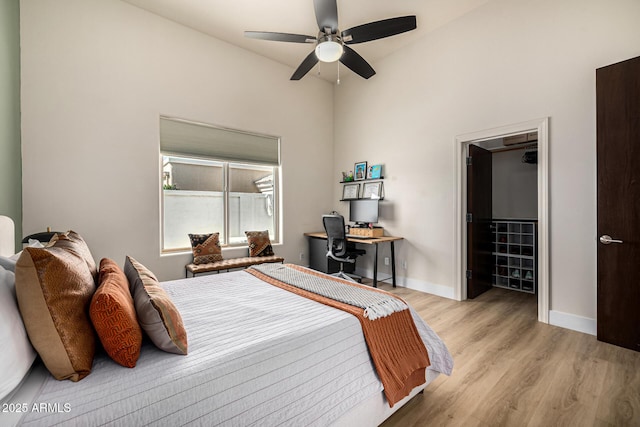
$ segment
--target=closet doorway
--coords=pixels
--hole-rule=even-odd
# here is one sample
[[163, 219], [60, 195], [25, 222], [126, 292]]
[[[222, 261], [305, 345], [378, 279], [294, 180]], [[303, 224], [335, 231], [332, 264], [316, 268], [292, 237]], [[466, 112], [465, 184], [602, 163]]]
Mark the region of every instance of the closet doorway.
[[458, 262], [459, 271], [456, 296], [460, 300], [476, 297], [494, 286], [537, 295], [539, 321], [548, 323], [548, 293], [547, 162], [548, 118], [460, 136], [456, 138], [456, 144], [459, 149], [458, 168], [458, 209], [460, 221], [457, 228]]

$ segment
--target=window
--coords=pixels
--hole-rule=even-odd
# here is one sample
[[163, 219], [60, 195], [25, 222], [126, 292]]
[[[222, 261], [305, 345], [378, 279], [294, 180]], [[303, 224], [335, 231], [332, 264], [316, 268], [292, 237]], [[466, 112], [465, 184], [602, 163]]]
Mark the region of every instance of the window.
[[227, 246], [246, 245], [245, 231], [256, 230], [268, 230], [272, 242], [278, 242], [278, 223], [279, 139], [161, 117], [160, 135], [161, 139], [162, 231], [162, 252], [168, 252], [184, 250], [190, 248], [189, 234], [220, 232], [220, 244]]

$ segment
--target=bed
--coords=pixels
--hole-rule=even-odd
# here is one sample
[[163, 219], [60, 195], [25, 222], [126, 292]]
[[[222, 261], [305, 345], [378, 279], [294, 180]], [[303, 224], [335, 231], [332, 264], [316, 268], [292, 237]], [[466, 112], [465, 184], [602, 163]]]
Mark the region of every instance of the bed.
[[[411, 315], [428, 352], [430, 365], [426, 370], [426, 382], [412, 390], [410, 394], [391, 407], [384, 397], [382, 384], [373, 365], [359, 321], [352, 315], [273, 286], [244, 271], [163, 282], [162, 286], [180, 312], [189, 337], [189, 353], [185, 357], [161, 351], [148, 341], [144, 340], [136, 368], [129, 369], [116, 364], [104, 352], [96, 354], [90, 375], [78, 382], [58, 381], [52, 377], [37, 359], [19, 386], [1, 401], [0, 424], [32, 426], [71, 425], [210, 425], [374, 426], [378, 425], [423, 389], [441, 373], [450, 375], [453, 363], [446, 346], [412, 308]], [[14, 239], [12, 234], [9, 238], [0, 228], [0, 239]]]

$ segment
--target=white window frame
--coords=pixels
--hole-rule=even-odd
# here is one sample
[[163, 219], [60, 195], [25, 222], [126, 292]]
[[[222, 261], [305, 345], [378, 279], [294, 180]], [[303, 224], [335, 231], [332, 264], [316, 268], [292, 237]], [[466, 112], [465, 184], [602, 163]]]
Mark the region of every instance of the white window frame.
[[[174, 148], [170, 151], [162, 151], [162, 130], [161, 134], [161, 143], [159, 157], [159, 172], [158, 176], [160, 192], [160, 251], [161, 255], [189, 252], [191, 247], [165, 249], [165, 203], [163, 186], [164, 182], [163, 165], [163, 156], [174, 157], [183, 159], [188, 162], [193, 161], [196, 165], [199, 161], [203, 163], [210, 161], [223, 164], [223, 205], [223, 223], [225, 242], [222, 248], [232, 248], [246, 246], [246, 242], [231, 244], [229, 232], [230, 227], [229, 200], [230, 189], [229, 174], [230, 165], [237, 165], [249, 167], [268, 167], [273, 168], [273, 234], [271, 238], [272, 244], [278, 244], [282, 242], [281, 227], [282, 220], [281, 215], [281, 168], [279, 160], [280, 156], [280, 138], [272, 136], [253, 133], [232, 129], [165, 117], [161, 117], [161, 120], [177, 123], [184, 123], [191, 126], [200, 125], [210, 130], [232, 132], [233, 136], [245, 136], [249, 138], [254, 136], [258, 139], [269, 139], [277, 143], [277, 164], [245, 161], [238, 157], [233, 159], [219, 158], [200, 154], [196, 155], [178, 152]], [[176, 143], [172, 141], [172, 147], [175, 147]]]

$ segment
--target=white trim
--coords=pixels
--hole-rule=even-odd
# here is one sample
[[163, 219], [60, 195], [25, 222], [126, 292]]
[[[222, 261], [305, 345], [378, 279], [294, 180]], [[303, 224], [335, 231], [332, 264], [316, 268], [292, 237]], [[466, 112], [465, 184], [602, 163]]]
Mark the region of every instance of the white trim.
[[447, 286], [435, 284], [414, 279], [408, 278], [403, 278], [397, 281], [397, 286], [406, 288], [450, 299], [455, 299], [455, 295], [454, 288]]
[[[399, 275], [396, 274], [396, 282], [398, 287], [403, 287], [414, 290], [442, 297], [450, 299], [455, 299], [454, 294], [454, 288], [448, 286], [440, 285]], [[364, 277], [373, 278], [373, 270], [356, 268], [355, 273], [356, 274]], [[379, 273], [378, 281], [391, 284], [392, 280], [389, 273], [385, 272]]]
[[584, 333], [596, 336], [597, 334], [597, 323], [596, 319], [589, 318], [567, 313], [551, 310], [549, 313], [549, 323], [552, 325], [561, 327]]
[[545, 117], [516, 124], [470, 133], [456, 136], [454, 146], [455, 152], [456, 188], [455, 217], [459, 219], [454, 224], [455, 252], [455, 272], [456, 284], [454, 288], [454, 299], [459, 300], [467, 299], [465, 282], [463, 273], [466, 269], [467, 260], [466, 253], [467, 238], [466, 233], [466, 166], [465, 168], [468, 145], [473, 142], [478, 142], [521, 133], [537, 131], [538, 135], [538, 258], [538, 321], [549, 324], [549, 208], [548, 169], [549, 118]]

